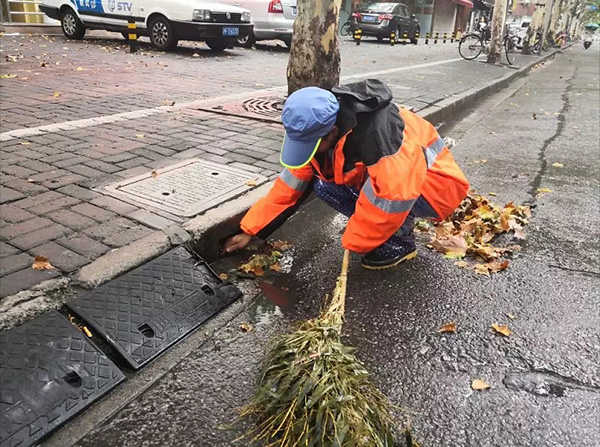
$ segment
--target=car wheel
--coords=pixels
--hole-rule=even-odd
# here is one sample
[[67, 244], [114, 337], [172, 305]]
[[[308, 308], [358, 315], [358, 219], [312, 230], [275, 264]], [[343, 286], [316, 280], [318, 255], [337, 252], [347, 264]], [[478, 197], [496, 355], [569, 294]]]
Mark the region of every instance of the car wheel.
[[292, 41], [292, 37], [283, 37], [281, 40], [283, 41], [287, 48], [291, 49]]
[[225, 50], [229, 46], [229, 42], [225, 39], [209, 39], [205, 42], [211, 50], [220, 52], [221, 51]]
[[236, 39], [235, 45], [240, 47], [247, 48], [251, 48], [256, 42], [256, 38], [253, 32], [252, 31], [245, 37]]
[[178, 41], [174, 33], [170, 22], [163, 16], [156, 16], [151, 21], [149, 29], [150, 39], [153, 46], [162, 51], [168, 51], [177, 47]]
[[86, 30], [85, 26], [83, 24], [76, 14], [71, 8], [67, 8], [63, 13], [61, 17], [61, 25], [63, 32], [67, 38], [76, 40], [80, 40], [84, 37]]

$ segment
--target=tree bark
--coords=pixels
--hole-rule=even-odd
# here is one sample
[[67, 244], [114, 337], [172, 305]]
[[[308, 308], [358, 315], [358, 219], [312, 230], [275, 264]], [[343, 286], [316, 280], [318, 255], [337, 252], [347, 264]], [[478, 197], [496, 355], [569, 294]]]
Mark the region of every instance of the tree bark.
[[537, 34], [540, 30], [542, 26], [545, 7], [545, 2], [543, 3], [536, 3], [536, 8], [534, 12], [529, 26], [527, 32], [523, 46], [522, 53], [525, 54], [531, 54], [531, 50], [530, 47], [533, 46], [534, 41]]
[[294, 24], [294, 31], [287, 72], [288, 86], [288, 94], [308, 86], [316, 86], [326, 89], [331, 89], [339, 84], [340, 70], [340, 60], [338, 34], [338, 23], [341, 0], [297, 0], [298, 14]]
[[504, 30], [507, 12], [508, 0], [496, 0], [492, 19], [492, 23], [490, 47], [487, 60], [488, 63], [492, 63], [497, 65], [500, 64], [503, 45]]

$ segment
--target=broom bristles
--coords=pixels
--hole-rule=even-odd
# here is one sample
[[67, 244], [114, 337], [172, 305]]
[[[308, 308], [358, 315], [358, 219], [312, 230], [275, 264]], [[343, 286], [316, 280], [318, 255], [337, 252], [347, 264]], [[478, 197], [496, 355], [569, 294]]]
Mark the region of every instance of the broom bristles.
[[296, 332], [278, 337], [267, 356], [260, 379], [260, 387], [243, 411], [242, 416], [256, 416], [259, 425], [249, 434], [253, 441], [263, 441], [267, 446], [290, 447], [302, 446], [311, 447], [342, 447], [351, 445], [361, 447], [389, 447], [393, 445], [392, 420], [387, 399], [369, 380], [369, 375], [363, 365], [355, 356], [352, 348], [343, 345], [340, 339], [344, 314], [349, 254], [346, 250], [342, 266], [342, 271], [328, 307], [317, 318], [304, 322]]

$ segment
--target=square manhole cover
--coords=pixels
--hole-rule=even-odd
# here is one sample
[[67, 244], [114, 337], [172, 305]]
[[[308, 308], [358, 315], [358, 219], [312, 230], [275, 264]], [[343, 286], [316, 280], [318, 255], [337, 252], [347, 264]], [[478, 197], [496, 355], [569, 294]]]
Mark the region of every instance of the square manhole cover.
[[178, 164], [159, 169], [139, 176], [106, 186], [104, 190], [111, 195], [139, 205], [147, 205], [183, 217], [192, 217], [205, 211], [227, 200], [235, 197], [267, 181], [266, 177], [239, 169], [220, 164], [198, 159], [190, 159]]

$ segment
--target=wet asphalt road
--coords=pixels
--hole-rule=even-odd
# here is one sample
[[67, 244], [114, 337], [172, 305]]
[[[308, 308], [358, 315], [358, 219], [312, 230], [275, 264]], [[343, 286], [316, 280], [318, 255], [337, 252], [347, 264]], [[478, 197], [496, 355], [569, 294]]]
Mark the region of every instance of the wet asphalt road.
[[[599, 216], [600, 67], [598, 45], [585, 52], [579, 45], [532, 72], [511, 97], [504, 91], [442, 130], [459, 141], [453, 152], [476, 190], [483, 194], [496, 192], [495, 202], [530, 203], [535, 206], [523, 250], [511, 259], [508, 270], [488, 278], [456, 268], [452, 262], [425, 248], [422, 236], [419, 258], [393, 271], [373, 273], [362, 270], [355, 255], [350, 270], [345, 335], [391, 402], [405, 409], [398, 416], [399, 426], [411, 417], [414, 435], [425, 446], [526, 446], [597, 447], [600, 443], [600, 388], [599, 287], [600, 283]], [[265, 279], [291, 291], [275, 298], [299, 302], [281, 310], [264, 297], [216, 335], [215, 339], [190, 355], [138, 399], [82, 439], [77, 446], [194, 446], [219, 447], [248, 445], [246, 441], [234, 441], [244, 430], [244, 424], [234, 424], [238, 407], [247, 401], [268, 337], [289, 328], [291, 321], [314, 316], [323, 296], [333, 288], [341, 260], [340, 236], [346, 221], [316, 199], [299, 212], [275, 237], [294, 242], [293, 256], [288, 255], [289, 271]], [[508, 323], [514, 334], [507, 338], [494, 334], [492, 323]], [[440, 335], [436, 329], [451, 320], [458, 324], [458, 334]], [[471, 391], [470, 384], [475, 377], [487, 381], [492, 387], [484, 392]], [[242, 259], [238, 256], [218, 263], [218, 268], [225, 271]], [[243, 321], [253, 321], [257, 330], [244, 334], [238, 327]], [[553, 191], [538, 198], [537, 188], [549, 188]], [[517, 315], [512, 322], [507, 313]]]

